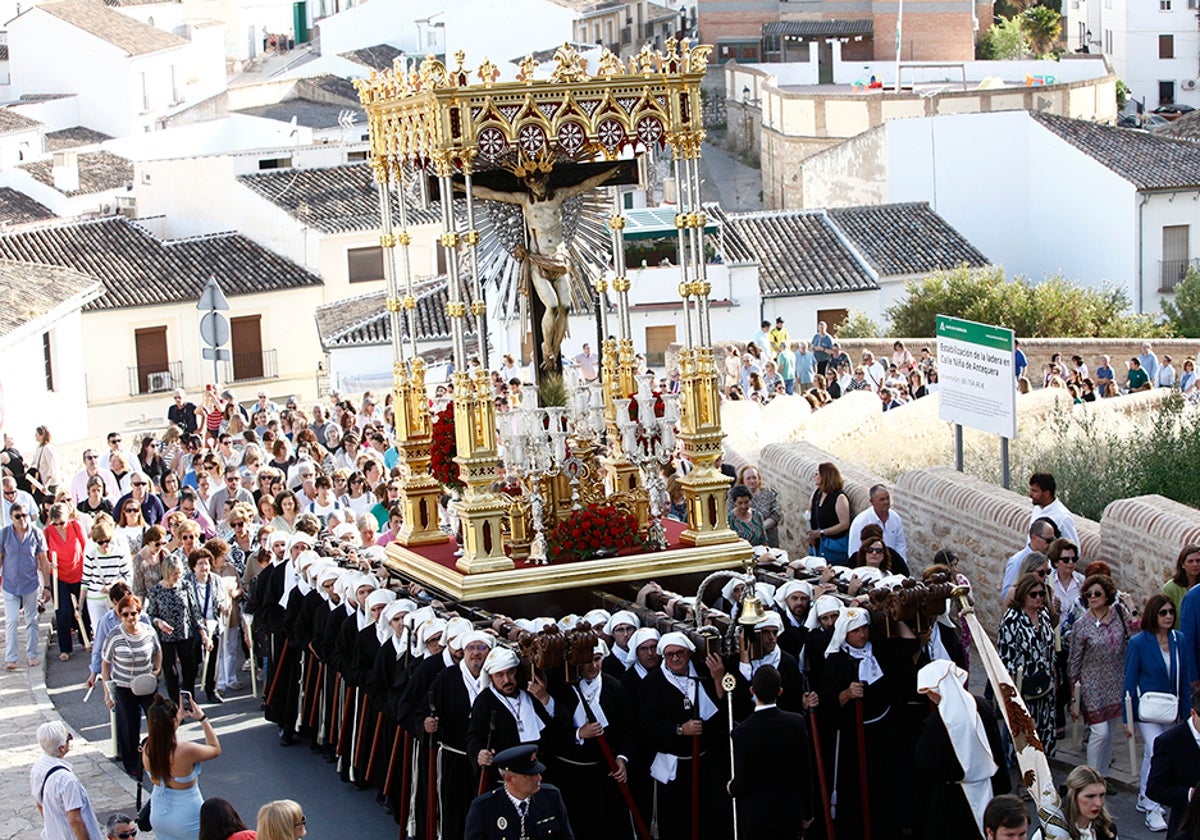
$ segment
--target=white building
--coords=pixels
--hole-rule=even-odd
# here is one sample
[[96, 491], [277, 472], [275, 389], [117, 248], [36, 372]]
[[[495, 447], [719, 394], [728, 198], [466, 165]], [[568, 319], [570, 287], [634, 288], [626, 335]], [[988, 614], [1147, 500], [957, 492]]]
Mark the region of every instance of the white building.
[[1197, 7], [1194, 0], [1071, 0], [1062, 7], [1067, 16], [1065, 30], [1068, 46], [1073, 50], [1084, 48], [1107, 57], [1116, 75], [1129, 86], [1132, 98], [1151, 110], [1160, 105], [1178, 103], [1200, 107], [1198, 59], [1200, 55], [1200, 33], [1197, 26]]
[[0, 367], [0, 430], [12, 436], [23, 450], [32, 452], [33, 432], [38, 425], [47, 424], [57, 440], [76, 440], [87, 436], [86, 390], [84, 368], [78, 361], [86, 357], [80, 310], [105, 292], [102, 284], [94, 278], [69, 269], [2, 259], [0, 263], [0, 355], [5, 361]]
[[183, 29], [185, 37], [165, 31], [111, 9], [99, 0], [57, 0], [30, 8], [7, 23], [12, 96], [57, 93], [78, 94], [78, 123], [116, 137], [155, 130], [165, 117], [219, 93], [226, 87], [223, 26], [188, 24]]
[[864, 169], [875, 173], [878, 201], [928, 201], [935, 211], [1010, 273], [1037, 279], [1054, 272], [1099, 288], [1105, 281], [1126, 292], [1135, 310], [1154, 313], [1200, 251], [1200, 145], [1143, 132], [1043, 114], [1018, 111], [889, 121], [875, 150], [880, 162], [867, 167], [852, 154], [838, 155], [839, 166], [825, 169], [824, 178], [862, 179]]

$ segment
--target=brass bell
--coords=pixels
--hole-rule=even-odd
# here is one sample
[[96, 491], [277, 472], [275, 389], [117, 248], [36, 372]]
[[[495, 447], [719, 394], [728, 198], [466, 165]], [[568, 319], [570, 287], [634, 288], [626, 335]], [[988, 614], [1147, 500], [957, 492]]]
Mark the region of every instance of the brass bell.
[[742, 598], [740, 614], [738, 620], [739, 625], [752, 627], [762, 621], [765, 615], [761, 601], [750, 586], [747, 586], [747, 594]]

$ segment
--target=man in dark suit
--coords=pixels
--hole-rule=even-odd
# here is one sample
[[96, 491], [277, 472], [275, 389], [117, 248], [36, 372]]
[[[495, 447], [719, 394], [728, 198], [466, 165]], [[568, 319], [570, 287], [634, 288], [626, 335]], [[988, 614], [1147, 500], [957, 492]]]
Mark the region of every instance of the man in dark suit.
[[[795, 840], [812, 821], [813, 812], [811, 771], [809, 761], [809, 734], [803, 716], [779, 709], [776, 704], [781, 692], [782, 680], [779, 670], [770, 665], [764, 665], [755, 670], [751, 685], [756, 705], [753, 713], [733, 730], [734, 770], [728, 789], [737, 800], [737, 818], [741, 836]], [[783, 802], [795, 802], [794, 807], [780, 807]]]
[[1146, 789], [1146, 798], [1170, 808], [1167, 837], [1175, 838], [1186, 810], [1193, 795], [1200, 795], [1200, 704], [1200, 687], [1191, 692], [1191, 710], [1188, 720], [1167, 730], [1156, 739]]
[[525, 744], [496, 753], [493, 763], [502, 772], [504, 785], [478, 797], [473, 801], [467, 814], [465, 840], [542, 840], [546, 838], [573, 839], [566, 809], [558, 789], [550, 785], [542, 785], [541, 780], [545, 767], [537, 758], [537, 744]]

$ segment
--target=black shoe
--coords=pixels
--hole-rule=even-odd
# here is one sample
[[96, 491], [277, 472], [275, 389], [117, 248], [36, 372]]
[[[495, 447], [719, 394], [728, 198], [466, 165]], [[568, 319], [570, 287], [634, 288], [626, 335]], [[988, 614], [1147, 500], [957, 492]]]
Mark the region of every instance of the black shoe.
[[290, 731], [282, 731], [279, 737], [279, 741], [280, 745], [285, 747], [293, 745], [295, 741], [294, 733]]
[[218, 691], [205, 691], [206, 700], [210, 704], [222, 704], [225, 700]]

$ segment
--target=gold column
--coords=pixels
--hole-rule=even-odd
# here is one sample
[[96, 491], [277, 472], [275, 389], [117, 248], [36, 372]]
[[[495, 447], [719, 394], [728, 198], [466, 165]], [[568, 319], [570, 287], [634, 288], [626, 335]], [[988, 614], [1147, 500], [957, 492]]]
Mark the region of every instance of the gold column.
[[694, 464], [692, 470], [681, 479], [688, 506], [688, 525], [680, 540], [689, 545], [708, 545], [738, 540], [727, 521], [727, 493], [731, 480], [716, 468], [715, 463], [722, 453], [723, 433], [720, 420], [719, 382], [709, 343], [708, 298], [711, 288], [705, 273], [704, 229], [705, 219], [699, 204], [698, 160], [703, 136], [703, 131], [680, 132], [670, 142], [676, 153], [677, 172], [681, 178], [679, 186], [680, 210], [676, 223], [680, 233], [679, 243], [687, 264], [680, 290], [686, 316], [689, 309], [689, 298], [694, 296], [699, 343], [691, 343], [681, 354], [681, 398], [680, 439], [684, 455]]
[[[406, 547], [444, 543], [450, 538], [439, 528], [438, 501], [441, 491], [440, 485], [429, 472], [432, 430], [426, 398], [424, 362], [415, 352], [415, 306], [408, 249], [411, 243], [411, 236], [408, 232], [402, 168], [396, 163], [391, 170], [398, 187], [400, 230], [393, 234], [390, 198], [386, 184], [380, 187], [381, 225], [381, 243], [385, 256], [385, 275], [389, 285], [388, 309], [394, 349], [393, 413], [397, 448], [406, 468], [400, 501], [404, 514], [404, 522], [396, 541]], [[413, 350], [407, 367], [403, 358], [403, 343], [400, 335], [401, 313], [406, 311], [409, 335]], [[396, 246], [402, 251], [399, 261], [405, 292], [404, 298], [399, 297]], [[390, 168], [385, 165], [376, 168], [377, 179], [382, 168], [386, 180]]]

